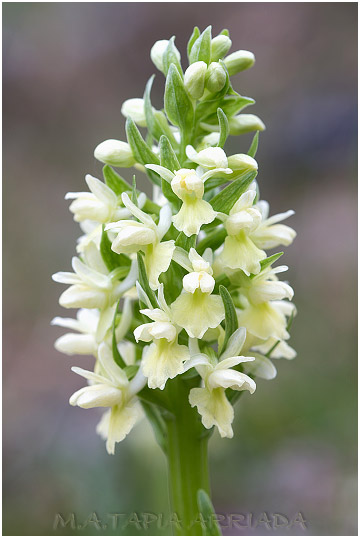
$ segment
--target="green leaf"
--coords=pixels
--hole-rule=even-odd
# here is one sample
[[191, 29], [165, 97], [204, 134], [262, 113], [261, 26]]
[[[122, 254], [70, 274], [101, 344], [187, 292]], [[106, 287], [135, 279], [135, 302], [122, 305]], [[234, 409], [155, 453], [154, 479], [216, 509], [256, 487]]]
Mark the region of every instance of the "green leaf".
[[226, 346], [230, 337], [238, 328], [238, 321], [234, 304], [231, 296], [228, 290], [222, 285], [219, 285], [219, 291], [224, 305], [225, 313], [225, 335], [223, 344], [222, 349], [220, 355], [226, 348]]
[[254, 136], [250, 147], [247, 154], [253, 158], [255, 158], [257, 151], [258, 147], [259, 135], [259, 131], [257, 131]]
[[185, 89], [183, 81], [177, 69], [174, 64], [171, 64], [167, 75], [166, 81], [164, 101], [165, 109], [168, 118], [172, 124], [179, 127], [184, 132], [191, 133], [193, 127], [194, 115], [193, 105]]
[[[162, 111], [156, 110], [152, 107], [150, 96], [151, 91], [153, 82], [155, 75], [153, 75], [147, 82], [144, 94], [144, 105], [146, 121], [147, 127], [149, 132], [157, 141], [164, 134], [173, 142], [175, 143], [175, 139], [168, 123], [165, 115]], [[151, 147], [152, 143], [149, 143], [148, 136], [146, 141], [148, 146]]]
[[189, 59], [190, 64], [200, 61], [204, 61], [208, 66], [211, 58], [211, 26], [208, 26], [201, 35], [197, 38], [192, 47], [190, 52]]
[[142, 253], [138, 252], [137, 255], [139, 275], [139, 280], [140, 284], [147, 295], [153, 307], [154, 308], [158, 308], [158, 303], [154, 291], [150, 287], [146, 271], [144, 260]]
[[229, 182], [229, 181], [228, 177], [213, 177], [208, 179], [205, 183], [205, 187], [204, 191], [207, 196], [203, 198], [207, 201], [213, 197], [217, 193], [210, 193], [212, 190], [224, 184]]
[[209, 247], [214, 251], [221, 246], [225, 239], [227, 234], [226, 230], [222, 227], [215, 230], [206, 235], [206, 237], [199, 242], [196, 248], [197, 252], [201, 255], [203, 254], [205, 250]]
[[187, 47], [187, 55], [190, 62], [190, 56], [191, 50], [195, 42], [198, 38], [200, 35], [200, 31], [198, 27], [196, 25], [193, 30], [192, 34], [188, 42]]
[[217, 522], [216, 517], [212, 503], [209, 496], [203, 489], [199, 489], [197, 493], [197, 500], [199, 512], [203, 518], [205, 528], [203, 528], [203, 536], [221, 536], [221, 532], [219, 526]]
[[124, 370], [129, 380], [130, 380], [135, 376], [139, 369], [139, 366], [134, 364], [133, 365], [129, 365], [124, 368]]
[[222, 108], [222, 109], [228, 118], [236, 114], [248, 106], [255, 104], [255, 100], [254, 99], [237, 94], [235, 95], [228, 95], [224, 97], [218, 106]]
[[[260, 261], [261, 271], [265, 269], [279, 259], [284, 253], [285, 252], [281, 252], [277, 253]], [[256, 275], [251, 275], [254, 276]]]
[[160, 165], [166, 167], [173, 172], [181, 168], [181, 166], [174, 151], [172, 146], [168, 138], [164, 134], [160, 139], [159, 143], [160, 159]]
[[178, 54], [179, 54], [178, 50], [175, 45], [174, 41], [176, 40], [174, 35], [169, 41], [166, 49], [163, 55], [163, 61], [164, 73], [166, 77], [167, 75], [171, 64], [174, 64], [178, 71], [181, 77], [183, 78], [183, 74], [181, 64], [179, 60]]
[[129, 183], [113, 170], [108, 164], [103, 167], [103, 174], [104, 180], [107, 186], [118, 196], [127, 191], [131, 191], [131, 187]]
[[126, 367], [126, 364], [123, 359], [118, 349], [117, 344], [115, 331], [116, 327], [116, 319], [119, 306], [121, 299], [119, 299], [118, 303], [117, 303], [114, 315], [112, 326], [112, 351], [114, 360], [118, 366], [122, 369]]
[[229, 125], [227, 117], [221, 108], [219, 107], [217, 110], [217, 114], [219, 123], [220, 131], [220, 137], [217, 146], [223, 148], [224, 145], [229, 134]]
[[[172, 171], [179, 170], [181, 167], [174, 151], [168, 138], [164, 135], [160, 137], [159, 145], [160, 157], [160, 165]], [[162, 191], [165, 197], [173, 204], [175, 209], [179, 212], [182, 202], [176, 195], [173, 191], [170, 184], [166, 181], [163, 178], [161, 182], [162, 187]]]
[[134, 175], [133, 174], [132, 192], [131, 196], [131, 200], [138, 208], [138, 202], [136, 186], [136, 176]]
[[183, 278], [187, 272], [173, 260], [172, 260], [169, 266], [168, 270], [160, 275], [160, 280], [164, 285], [164, 293], [166, 302], [169, 304], [173, 303], [180, 294], [183, 288]]
[[128, 117], [126, 121], [126, 131], [128, 142], [130, 145], [136, 161], [144, 165], [147, 164], [159, 164], [159, 159], [148, 146], [142, 137], [139, 131], [132, 118]]
[[180, 247], [189, 252], [190, 248], [195, 248], [196, 242], [196, 234], [190, 236], [190, 237], [186, 236], [182, 231], [178, 236], [175, 242], [175, 245]]
[[144, 410], [145, 414], [151, 425], [154, 433], [155, 438], [157, 442], [165, 454], [167, 453], [167, 444], [166, 427], [165, 422], [156, 406], [147, 402], [142, 399], [141, 403]]
[[255, 179], [257, 172], [255, 171], [247, 172], [247, 173], [238, 179], [235, 180], [226, 187], [223, 190], [210, 200], [210, 203], [215, 211], [219, 211], [228, 214], [233, 206], [239, 198], [246, 190], [251, 183]]
[[155, 139], [159, 140], [162, 133], [162, 131], [154, 115], [154, 111], [151, 102], [150, 95], [153, 82], [155, 75], [152, 75], [148, 81], [145, 88], [144, 97], [144, 107], [146, 120], [146, 124], [149, 131]]
[[111, 248], [111, 243], [105, 230], [105, 226], [103, 224], [100, 245], [100, 252], [103, 260], [107, 268], [110, 272], [120, 267], [126, 266], [130, 266], [131, 261], [126, 255], [122, 254], [118, 254], [114, 252]]

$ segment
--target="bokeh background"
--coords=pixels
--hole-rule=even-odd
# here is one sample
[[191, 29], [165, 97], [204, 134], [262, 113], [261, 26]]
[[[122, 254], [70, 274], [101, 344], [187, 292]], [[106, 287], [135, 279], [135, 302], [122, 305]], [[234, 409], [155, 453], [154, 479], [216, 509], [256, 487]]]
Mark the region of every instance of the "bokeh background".
[[[232, 50], [249, 49], [258, 58], [254, 68], [234, 77], [234, 88], [258, 101], [251, 111], [261, 116], [268, 128], [261, 136], [259, 154], [261, 195], [270, 201], [273, 213], [293, 208], [297, 212], [290, 222], [299, 235], [282, 260], [290, 266], [289, 274], [299, 312], [292, 329], [292, 345], [298, 350], [297, 360], [278, 362], [278, 377], [271, 382], [259, 381], [255, 396], [242, 398], [238, 405], [234, 439], [221, 441], [215, 435], [211, 443], [212, 486], [217, 513], [254, 514], [251, 528], [224, 528], [224, 534], [356, 535], [356, 287], [357, 3], [3, 3], [3, 46], [4, 310], [4, 535], [83, 534], [168, 534], [169, 529], [139, 529], [135, 522], [112, 530], [107, 513], [168, 513], [165, 461], [144, 421], [119, 448], [115, 457], [107, 456], [104, 444], [94, 431], [98, 413], [69, 407], [68, 398], [82, 383], [70, 370], [71, 365], [88, 366], [87, 358], [69, 358], [54, 351], [53, 342], [63, 331], [48, 324], [54, 315], [68, 315], [56, 304], [62, 287], [50, 281], [52, 272], [69, 269], [79, 230], [68, 211], [65, 192], [83, 190], [85, 172], [100, 176], [101, 166], [93, 157], [93, 148], [106, 137], [124, 139], [124, 122], [120, 113], [121, 103], [129, 97], [141, 97], [146, 81], [155, 70], [148, 55], [154, 41], [175, 35], [183, 56], [193, 26], [213, 25], [214, 34], [228, 27], [234, 44]], [[263, 511], [273, 523], [273, 513], [285, 514], [291, 521], [300, 511], [308, 523], [305, 531], [298, 523], [286, 528], [266, 527]], [[74, 513], [81, 528], [53, 528], [55, 515]], [[227, 142], [228, 152], [247, 151], [251, 137], [243, 136]], [[153, 102], [160, 108], [163, 77], [157, 74]], [[85, 523], [94, 511], [103, 524], [99, 529], [93, 518]]]

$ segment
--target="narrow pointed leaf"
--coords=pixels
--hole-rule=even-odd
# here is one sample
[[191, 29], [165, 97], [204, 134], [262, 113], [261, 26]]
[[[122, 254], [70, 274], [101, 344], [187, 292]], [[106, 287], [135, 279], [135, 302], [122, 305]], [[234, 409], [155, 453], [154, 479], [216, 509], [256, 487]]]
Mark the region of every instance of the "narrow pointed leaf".
[[221, 532], [218, 524], [216, 519], [216, 515], [212, 503], [208, 494], [203, 490], [199, 489], [197, 493], [197, 499], [199, 512], [203, 518], [205, 528], [203, 530], [203, 536], [221, 536]]
[[248, 155], [254, 158], [255, 158], [257, 151], [258, 147], [259, 135], [259, 131], [257, 131], [254, 136], [250, 147], [248, 151]]
[[103, 167], [103, 174], [104, 180], [107, 186], [112, 189], [115, 194], [119, 196], [124, 192], [131, 191], [131, 185], [111, 168], [108, 164]]
[[154, 291], [150, 287], [147, 275], [144, 261], [143, 256], [139, 251], [137, 255], [139, 274], [139, 281], [141, 286], [147, 295], [153, 307], [154, 308], [158, 308], [158, 303]]
[[261, 268], [261, 272], [263, 270], [277, 261], [284, 253], [285, 252], [280, 252], [271, 256], [264, 259], [265, 260], [260, 261]]
[[257, 175], [256, 170], [251, 172], [247, 172], [244, 176], [239, 178], [240, 179], [235, 180], [209, 201], [215, 211], [222, 212], [228, 214], [233, 206], [239, 198], [246, 190]]
[[179, 54], [174, 42], [176, 37], [173, 36], [169, 41], [166, 49], [163, 56], [163, 62], [164, 72], [165, 76], [167, 76], [171, 63], [177, 68], [179, 74], [183, 79], [183, 74], [181, 64], [179, 60], [178, 54]]
[[175, 245], [180, 247], [189, 252], [190, 248], [195, 248], [196, 242], [196, 234], [190, 236], [190, 237], [186, 236], [182, 231], [178, 236], [175, 242]]
[[229, 134], [229, 125], [227, 117], [221, 108], [217, 108], [217, 114], [219, 123], [220, 131], [220, 137], [217, 146], [223, 148], [224, 145]]
[[155, 438], [157, 442], [166, 455], [167, 449], [167, 442], [165, 421], [162, 417], [160, 412], [156, 406], [147, 402], [142, 399], [141, 403], [144, 410], [145, 414], [151, 425], [154, 433]]
[[118, 349], [117, 345], [115, 329], [116, 329], [116, 319], [119, 306], [121, 299], [119, 299], [115, 311], [112, 326], [112, 351], [114, 360], [119, 367], [121, 368], [125, 368], [126, 364], [121, 355]]
[[238, 328], [238, 322], [235, 307], [231, 296], [227, 289], [223, 285], [219, 285], [219, 292], [223, 302], [225, 311], [225, 335], [223, 344], [222, 349], [220, 355], [225, 350], [228, 341], [230, 337]]
[[207, 234], [206, 237], [199, 242], [196, 249], [201, 256], [206, 249], [206, 248], [210, 247], [214, 251], [221, 246], [224, 241], [227, 234], [225, 228], [219, 228]]
[[190, 56], [191, 50], [195, 42], [198, 38], [200, 35], [200, 31], [198, 27], [196, 25], [188, 42], [187, 47], [187, 55], [190, 62]]
[[138, 202], [136, 186], [136, 176], [134, 175], [133, 174], [132, 192], [131, 196], [131, 200], [138, 208]]
[[208, 66], [211, 58], [211, 26], [208, 26], [201, 35], [197, 38], [192, 47], [189, 56], [190, 64], [200, 61], [204, 61]]
[[[160, 139], [159, 145], [160, 157], [160, 164], [166, 168], [173, 172], [181, 168], [175, 153], [169, 140], [166, 136], [162, 135]], [[162, 190], [164, 195], [174, 206], [177, 211], [181, 208], [181, 201], [176, 195], [173, 191], [169, 183], [162, 179]]]
[[172, 124], [179, 127], [183, 132], [191, 132], [193, 127], [194, 117], [194, 112], [192, 103], [185, 89], [183, 81], [177, 69], [174, 64], [171, 63], [166, 80], [164, 103], [167, 116]]
[[132, 119], [129, 116], [126, 121], [126, 130], [127, 138], [133, 152], [136, 161], [142, 164], [159, 164], [159, 160], [157, 156], [153, 152], [146, 143], [142, 137], [137, 127]]

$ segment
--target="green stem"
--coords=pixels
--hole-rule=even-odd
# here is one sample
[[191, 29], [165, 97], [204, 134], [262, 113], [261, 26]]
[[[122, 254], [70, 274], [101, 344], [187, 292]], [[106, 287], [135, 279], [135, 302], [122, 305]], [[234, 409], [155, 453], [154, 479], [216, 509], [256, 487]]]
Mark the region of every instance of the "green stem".
[[[192, 408], [188, 402], [189, 384], [178, 378], [172, 385], [172, 396], [177, 406], [165, 420], [167, 432], [167, 451], [173, 530], [175, 535], [193, 535], [198, 536], [203, 535], [203, 528], [201, 524], [197, 502], [197, 492], [201, 488], [210, 495], [207, 448], [209, 435], [202, 425], [196, 410]], [[175, 524], [178, 518], [180, 524]]]

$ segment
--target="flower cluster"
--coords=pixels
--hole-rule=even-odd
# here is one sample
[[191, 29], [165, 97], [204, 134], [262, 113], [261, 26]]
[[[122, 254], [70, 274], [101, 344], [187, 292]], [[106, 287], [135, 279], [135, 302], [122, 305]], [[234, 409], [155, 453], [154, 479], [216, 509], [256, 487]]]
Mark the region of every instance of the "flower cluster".
[[[107, 408], [96, 430], [106, 441], [107, 451], [114, 454], [115, 444], [127, 435], [142, 414], [142, 402], [158, 404], [173, 382], [191, 380], [187, 402], [198, 411], [204, 429], [216, 427], [222, 437], [232, 437], [233, 404], [240, 391], [255, 392], [255, 377], [270, 379], [276, 376], [276, 370], [271, 359], [292, 359], [296, 353], [288, 344], [290, 325], [295, 312], [292, 287], [277, 278], [287, 267], [274, 265], [283, 252], [268, 255], [267, 250], [290, 245], [296, 236], [295, 231], [281, 222], [292, 215], [291, 211], [269, 217], [269, 204], [259, 198], [256, 155], [259, 132], [266, 127], [257, 116], [241, 112], [255, 101], [236, 93], [229, 77], [252, 66], [255, 60], [252, 52], [240, 51], [227, 55], [232, 43], [226, 30], [212, 39], [210, 27], [201, 33], [196, 27], [188, 43], [189, 66], [183, 71], [180, 54], [173, 39], [157, 41], [150, 52], [153, 63], [166, 77], [164, 109], [156, 110], [151, 103], [152, 77], [147, 84], [143, 98], [128, 99], [121, 108], [126, 120], [127, 141], [107, 140], [95, 147], [94, 156], [104, 164], [103, 181], [88, 174], [85, 179], [90, 192], [67, 193], [66, 199], [71, 199], [70, 211], [83, 230], [72, 263], [73, 272], [60, 272], [53, 275], [54, 281], [69, 285], [59, 298], [60, 306], [79, 309], [76, 319], [55, 317], [53, 324], [72, 330], [58, 339], [54, 347], [67, 355], [94, 355], [93, 372], [74, 367], [73, 371], [86, 379], [88, 384], [70, 397], [70, 405]], [[138, 189], [134, 178], [132, 186], [113, 168], [131, 168], [147, 176], [153, 186], [153, 201]], [[248, 152], [227, 155], [223, 148], [228, 136], [252, 132], [256, 132]], [[172, 397], [169, 390], [165, 402]], [[147, 129], [146, 136], [139, 129]]]

